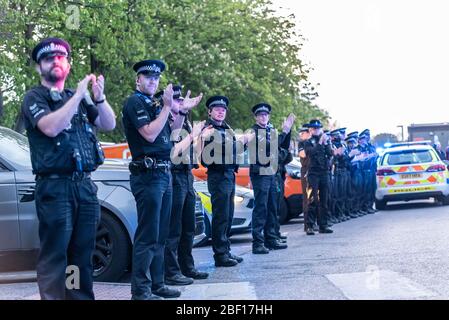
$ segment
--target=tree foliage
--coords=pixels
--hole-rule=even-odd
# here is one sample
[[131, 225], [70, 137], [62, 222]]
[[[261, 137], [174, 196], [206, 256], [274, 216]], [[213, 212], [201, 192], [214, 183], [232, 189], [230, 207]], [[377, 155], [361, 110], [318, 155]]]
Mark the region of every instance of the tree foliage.
[[[40, 39], [50, 36], [64, 37], [72, 46], [72, 71], [66, 86], [75, 88], [78, 81], [87, 73], [103, 74], [106, 79], [106, 95], [119, 117], [124, 99], [135, 89], [135, 75], [131, 68], [134, 63], [142, 59], [157, 58], [163, 59], [168, 64], [160, 83], [161, 88], [170, 82], [182, 84], [195, 95], [203, 92], [206, 98], [215, 94], [226, 94], [231, 100], [229, 119], [230, 124], [236, 128], [248, 128], [254, 121], [250, 110], [253, 105], [262, 101], [270, 103], [273, 107], [272, 121], [278, 126], [288, 113], [293, 112], [298, 116], [297, 126], [313, 117], [327, 121], [328, 114], [313, 104], [313, 99], [317, 94], [307, 78], [309, 71], [298, 56], [303, 42], [292, 17], [282, 17], [272, 12], [269, 0], [160, 0], [60, 1], [38, 0], [0, 0], [0, 61], [1, 95], [4, 101], [4, 113], [1, 124], [13, 128], [25, 91], [38, 83], [39, 79], [29, 55], [32, 49]], [[205, 119], [206, 115], [205, 98], [201, 105], [193, 111], [193, 120]], [[103, 138], [118, 141], [124, 137], [119, 120], [117, 130]]]
[[394, 143], [398, 142], [398, 138], [396, 135], [389, 133], [381, 133], [373, 137], [373, 142], [376, 147], [382, 147], [386, 144], [384, 143]]

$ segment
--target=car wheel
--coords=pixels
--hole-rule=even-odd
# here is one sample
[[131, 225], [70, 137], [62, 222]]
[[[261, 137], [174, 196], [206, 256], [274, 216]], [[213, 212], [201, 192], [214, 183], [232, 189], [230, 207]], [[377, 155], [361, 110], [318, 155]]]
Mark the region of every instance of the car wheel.
[[445, 205], [449, 205], [449, 195], [447, 196], [443, 196], [441, 200], [442, 200], [442, 204]]
[[94, 271], [93, 276], [95, 281], [103, 281], [114, 282], [119, 281], [130, 264], [131, 254], [131, 245], [128, 234], [120, 222], [112, 216], [107, 211], [102, 211], [100, 223], [97, 228], [96, 243], [93, 258], [93, 263]]
[[377, 210], [385, 210], [387, 205], [387, 202], [384, 200], [375, 200], [375, 206]]
[[282, 197], [280, 205], [279, 219], [279, 223], [282, 224], [284, 224], [288, 222], [289, 218], [289, 211], [287, 203], [284, 197]]

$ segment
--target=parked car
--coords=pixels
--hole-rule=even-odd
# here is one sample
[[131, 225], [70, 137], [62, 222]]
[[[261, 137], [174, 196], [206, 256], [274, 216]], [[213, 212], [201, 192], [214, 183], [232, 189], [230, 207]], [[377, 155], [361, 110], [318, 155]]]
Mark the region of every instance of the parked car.
[[[17, 268], [26, 269], [34, 267], [39, 247], [38, 228], [34, 197], [35, 185], [35, 178], [31, 170], [30, 154], [27, 137], [4, 127], [0, 127], [0, 266], [7, 268]], [[101, 208], [101, 220], [97, 229], [96, 248], [93, 255], [94, 277], [95, 281], [117, 281], [130, 266], [132, 242], [137, 225], [136, 203], [130, 189], [128, 165], [126, 161], [116, 159], [107, 161], [92, 174], [92, 179], [98, 187], [98, 197]], [[199, 196], [196, 203], [196, 230], [194, 244], [200, 244], [205, 237], [204, 210]]]
[[388, 201], [406, 201], [410, 200], [434, 198], [441, 201], [446, 205], [449, 205], [449, 171], [446, 163], [442, 161], [434, 149], [425, 142], [411, 142], [407, 143], [399, 143], [391, 145], [383, 151], [378, 160], [377, 177], [377, 188], [375, 196], [375, 200], [376, 208], [380, 210], [385, 209]]
[[[298, 216], [302, 213], [302, 204], [303, 198], [301, 182], [299, 172], [301, 166], [298, 158], [295, 158], [287, 167], [287, 173], [284, 188], [284, 196], [281, 203], [281, 208], [279, 216], [280, 222], [284, 223]], [[127, 143], [112, 144], [106, 143], [102, 143], [106, 158], [111, 158], [130, 159], [131, 157], [130, 151]], [[246, 188], [252, 188], [249, 175], [249, 164], [248, 155], [246, 152], [243, 156], [242, 163], [236, 176], [236, 184]], [[200, 165], [198, 169], [193, 169], [192, 172], [199, 180], [207, 180], [207, 169]]]
[[[242, 233], [248, 232], [251, 230], [252, 212], [254, 204], [254, 197], [252, 189], [236, 186], [236, 189], [234, 199], [234, 215], [231, 228], [231, 234]], [[196, 179], [194, 182], [194, 188], [201, 199], [204, 210], [205, 231], [207, 238], [211, 238], [211, 226], [213, 217], [212, 212], [211, 196], [208, 190], [206, 181]], [[205, 238], [203, 243], [207, 241]]]

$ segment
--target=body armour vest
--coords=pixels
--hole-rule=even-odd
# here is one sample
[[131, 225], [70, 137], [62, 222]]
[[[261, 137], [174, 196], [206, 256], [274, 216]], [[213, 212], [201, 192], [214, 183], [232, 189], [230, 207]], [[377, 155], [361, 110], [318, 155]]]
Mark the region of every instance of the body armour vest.
[[[95, 108], [95, 106], [87, 104], [86, 100], [82, 100], [76, 113], [71, 120], [70, 125], [61, 132], [55, 137], [49, 137], [40, 131], [37, 126], [33, 128], [29, 127], [27, 130], [30, 144], [31, 161], [34, 174], [58, 174], [78, 172], [90, 172], [96, 170], [98, 166], [104, 162], [104, 154], [100, 144], [96, 137], [95, 128], [88, 118], [88, 108]], [[51, 110], [54, 111], [62, 107], [73, 95], [73, 91], [66, 89], [61, 95], [60, 100], [54, 101], [48, 93], [44, 95]]]
[[[238, 171], [237, 154], [237, 142], [232, 129], [228, 124], [224, 122], [220, 125], [211, 119], [206, 122], [205, 127], [212, 125], [215, 131], [208, 141], [205, 141], [204, 146], [203, 153], [201, 156], [201, 161], [202, 165], [211, 170], [221, 170], [232, 169], [236, 172]], [[206, 155], [204, 154], [204, 150], [211, 150]], [[219, 133], [220, 139], [216, 140]]]

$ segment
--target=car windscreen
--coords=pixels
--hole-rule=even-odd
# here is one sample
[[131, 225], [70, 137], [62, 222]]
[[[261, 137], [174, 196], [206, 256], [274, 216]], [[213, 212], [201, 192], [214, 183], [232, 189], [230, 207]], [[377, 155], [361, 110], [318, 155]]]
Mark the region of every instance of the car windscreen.
[[434, 151], [430, 149], [426, 150], [406, 150], [395, 152], [391, 152], [386, 154], [383, 160], [383, 165], [406, 165], [411, 164], [424, 163], [438, 161], [438, 159]]
[[17, 169], [27, 169], [31, 168], [31, 164], [29, 147], [27, 138], [25, 136], [18, 133], [12, 130], [5, 128], [0, 128], [0, 157], [5, 160], [11, 164]]

